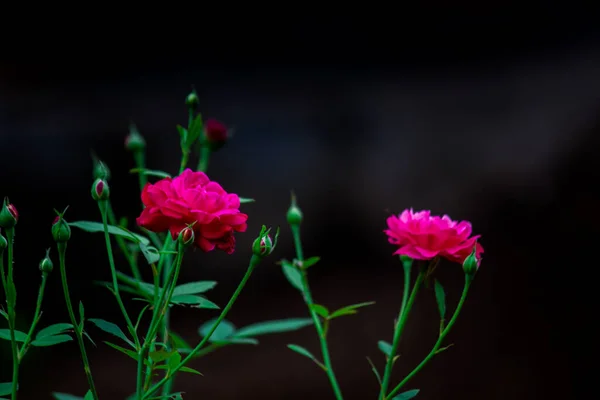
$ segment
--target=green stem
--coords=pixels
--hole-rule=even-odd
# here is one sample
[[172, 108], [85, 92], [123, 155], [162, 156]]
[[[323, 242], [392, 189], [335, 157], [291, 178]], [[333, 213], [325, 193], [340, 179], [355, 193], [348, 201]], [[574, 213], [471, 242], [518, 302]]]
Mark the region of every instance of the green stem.
[[[303, 292], [304, 300], [308, 308], [319, 338], [325, 371], [328, 377], [336, 398], [338, 400], [342, 400], [343, 396], [335, 375], [333, 369], [328, 347], [326, 336], [326, 333], [317, 314], [314, 310], [312, 296], [309, 285], [306, 270], [300, 268], [303, 286]], [[296, 257], [300, 263], [303, 261], [303, 253], [301, 241], [299, 225], [293, 225], [291, 226], [296, 252]]]
[[12, 294], [7, 293], [8, 318], [9, 325], [13, 363], [12, 390], [11, 399], [16, 400], [17, 396], [19, 371], [19, 359], [18, 346], [15, 335], [16, 323], [16, 289], [14, 283], [13, 274], [14, 228], [6, 228], [6, 234], [8, 245], [8, 276], [6, 284], [11, 293]]
[[37, 301], [33, 319], [28, 333], [25, 341], [21, 347], [19, 354], [19, 359], [22, 359], [28, 349], [30, 344], [36, 327], [40, 319], [41, 308], [48, 276], [48, 273], [44, 272], [42, 274], [42, 279], [38, 293]]
[[185, 169], [189, 160], [189, 154], [190, 154], [189, 150], [185, 150], [182, 154], [182, 158], [181, 160], [179, 174], [181, 174]]
[[74, 331], [76, 336], [84, 367], [84, 371], [86, 375], [91, 393], [94, 400], [98, 400], [98, 395], [94, 383], [87, 355], [83, 338], [83, 326], [78, 324], [76, 320], [71, 301], [67, 282], [65, 261], [67, 242], [57, 243], [59, 258], [61, 278], [64, 295], [67, 308], [71, 322], [74, 327]]
[[144, 361], [148, 352], [145, 346], [138, 352], [137, 376], [136, 385], [136, 398], [139, 400], [143, 399], [144, 377]]
[[211, 153], [211, 150], [208, 144], [205, 144], [200, 147], [200, 151], [199, 160], [198, 162], [197, 171], [201, 172], [205, 172], [207, 171]]
[[[116, 241], [121, 251], [125, 257], [131, 269], [133, 275], [138, 281], [142, 280], [141, 274], [139, 269], [135, 258], [128, 249], [124, 238], [119, 235], [115, 235]], [[109, 220], [110, 224], [116, 226], [118, 224], [110, 202], [111, 201], [107, 201], [107, 208]]]
[[170, 373], [149, 389], [143, 397], [143, 399], [147, 399], [169, 380], [170, 376], [176, 374], [181, 368], [198, 354], [202, 348], [208, 341], [218, 326], [226, 316], [230, 310], [246, 284], [255, 268], [263, 258], [253, 254], [249, 263], [249, 266], [244, 276], [227, 304], [207, 334], [197, 346], [175, 367], [169, 372]]
[[[411, 310], [426, 273], [426, 269], [421, 269], [405, 306], [401, 309], [396, 326], [392, 343], [392, 348], [387, 360], [382, 381], [380, 395], [380, 399], [388, 399], [385, 395], [390, 381], [395, 357], [397, 352], [401, 337], [405, 327]], [[410, 276], [410, 269], [408, 275], [408, 279], [405, 274], [405, 278], [409, 282]], [[404, 297], [407, 292], [408, 284], [407, 286], [405, 281], [405, 292]], [[405, 269], [405, 273], [406, 275], [406, 268]]]
[[422, 369], [437, 353], [439, 351], [443, 341], [455, 323], [458, 316], [461, 311], [467, 296], [473, 277], [465, 274], [465, 282], [462, 294], [456, 309], [450, 321], [440, 335], [437, 341], [432, 349], [422, 362], [399, 383], [386, 397], [386, 399], [390, 399], [398, 393], [400, 389]]
[[148, 180], [147, 176], [142, 172], [145, 168], [145, 154], [144, 150], [137, 150], [133, 152], [134, 161], [139, 172], [138, 175], [140, 190], [141, 192], [146, 185]]
[[132, 335], [137, 348], [140, 349], [139, 340], [135, 331], [135, 327], [130, 318], [120, 296], [120, 291], [117, 279], [117, 275], [109, 232], [108, 232], [107, 209], [107, 202], [101, 199], [98, 203], [104, 227], [105, 239], [112, 279], [113, 287], [113, 292], [114, 294], [120, 309], [123, 315], [131, 335]]

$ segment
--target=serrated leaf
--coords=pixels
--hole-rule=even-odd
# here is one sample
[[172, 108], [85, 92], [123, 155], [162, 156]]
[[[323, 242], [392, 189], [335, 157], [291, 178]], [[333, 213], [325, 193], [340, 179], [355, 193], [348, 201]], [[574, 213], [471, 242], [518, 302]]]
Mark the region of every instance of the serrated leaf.
[[181, 355], [176, 351], [174, 352], [173, 352], [167, 361], [167, 366], [169, 371], [173, 369], [177, 366], [178, 366], [181, 361]]
[[160, 259], [160, 254], [158, 250], [154, 247], [143, 243], [139, 243], [139, 247], [144, 257], [148, 263], [148, 264], [152, 264], [157, 263]]
[[292, 344], [288, 344], [287, 347], [291, 350], [306, 357], [310, 359], [318, 365], [323, 369], [326, 369], [324, 365], [319, 361], [306, 349], [298, 345]]
[[436, 300], [440, 314], [441, 319], [444, 320], [446, 312], [445, 292], [443, 287], [439, 282], [437, 279], [434, 282], [434, 288]]
[[392, 398], [392, 400], [408, 400], [413, 398], [417, 396], [417, 394], [421, 391], [418, 389], [413, 389], [415, 390], [410, 390], [402, 393]]
[[302, 267], [304, 268], [308, 268], [314, 265], [318, 262], [320, 261], [320, 257], [316, 256], [315, 257], [311, 257], [307, 259], [302, 262]]
[[153, 176], [161, 178], [171, 178], [171, 175], [163, 171], [146, 169], [147, 168], [135, 168], [130, 170], [130, 173], [137, 173], [141, 175], [149, 176]]
[[375, 302], [371, 301], [369, 302], [365, 302], [352, 305], [346, 306], [335, 311], [330, 315], [330, 319], [336, 318], [341, 316], [348, 315], [356, 314], [357, 313], [357, 309], [360, 308], [375, 304]]
[[172, 356], [173, 352], [169, 352], [164, 350], [160, 350], [158, 351], [150, 352], [149, 355], [150, 358], [153, 362], [158, 363], [164, 361], [168, 359]]
[[45, 347], [54, 345], [67, 342], [73, 340], [71, 336], [64, 334], [58, 334], [60, 335], [47, 336], [41, 337], [43, 338], [36, 339], [31, 343], [33, 346], [40, 347]]
[[127, 343], [133, 348], [136, 348], [133, 342], [127, 338], [127, 337], [124, 333], [116, 324], [100, 319], [92, 318], [87, 321], [94, 323], [98, 328], [119, 338], [123, 340]]
[[378, 340], [378, 348], [389, 358], [392, 352], [392, 345], [389, 343], [385, 341], [380, 340], [379, 342]]
[[[236, 330], [235, 326], [230, 322], [224, 319], [217, 327], [209, 339], [211, 343], [220, 341], [225, 340], [232, 336]], [[198, 331], [201, 337], [205, 337], [209, 333], [217, 319], [213, 319], [204, 323], [200, 326]]]
[[36, 339], [40, 339], [47, 336], [52, 336], [58, 334], [60, 334], [70, 329], [74, 328], [72, 324], [68, 323], [58, 323], [49, 326], [40, 330], [36, 335]]
[[309, 306], [312, 310], [320, 316], [324, 318], [328, 318], [329, 316], [329, 311], [325, 306], [317, 304], [313, 304]]
[[[147, 238], [138, 234], [129, 231], [121, 227], [110, 225], [108, 225], [107, 229], [109, 234], [121, 236], [129, 240], [136, 242], [142, 243], [145, 245], [149, 245], [151, 241]], [[83, 230], [91, 233], [104, 232], [104, 225], [101, 223], [89, 221], [77, 221], [68, 223], [69, 226]]]
[[138, 356], [136, 352], [126, 349], [120, 346], [114, 344], [107, 341], [104, 341], [104, 343], [117, 350], [127, 355], [137, 361], [138, 360]]
[[203, 293], [212, 289], [217, 285], [217, 281], [199, 281], [193, 282], [183, 284], [176, 286], [173, 292], [173, 296], [183, 295], [196, 294]]
[[65, 393], [53, 392], [52, 395], [55, 400], [84, 400], [84, 398], [82, 397], [69, 394]]
[[12, 393], [12, 382], [7, 382], [5, 383], [0, 383], [0, 396], [9, 395], [13, 394]]
[[183, 304], [198, 308], [209, 309], [220, 309], [220, 307], [211, 301], [203, 297], [195, 295], [179, 295], [171, 297], [171, 303], [179, 305]]
[[247, 198], [239, 197], [240, 204], [250, 203], [255, 202], [255, 199], [249, 198]]
[[287, 261], [282, 261], [282, 270], [286, 278], [291, 285], [298, 290], [302, 292], [303, 290], [302, 276], [300, 271], [295, 267]]
[[[25, 342], [27, 338], [27, 334], [23, 332], [16, 330], [14, 331], [15, 335], [15, 340], [18, 342]], [[0, 329], [0, 339], [9, 340], [10, 342], [11, 338], [10, 329]]]
[[294, 331], [313, 324], [312, 319], [306, 318], [291, 318], [289, 319], [275, 320], [262, 322], [249, 325], [240, 329], [235, 333], [235, 337], [250, 337], [268, 334]]

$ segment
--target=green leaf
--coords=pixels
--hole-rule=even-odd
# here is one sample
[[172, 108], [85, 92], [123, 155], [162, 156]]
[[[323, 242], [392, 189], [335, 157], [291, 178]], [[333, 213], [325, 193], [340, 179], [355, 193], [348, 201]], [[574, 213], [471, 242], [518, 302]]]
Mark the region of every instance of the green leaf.
[[157, 263], [160, 259], [160, 254], [158, 250], [154, 247], [140, 242], [139, 244], [140, 250], [145, 258], [149, 264]]
[[291, 318], [289, 319], [275, 320], [262, 322], [249, 325], [238, 330], [235, 334], [236, 337], [250, 337], [267, 334], [294, 331], [313, 324], [312, 319], [306, 318]]
[[104, 343], [117, 350], [127, 355], [137, 361], [138, 360], [138, 356], [136, 352], [134, 351], [129, 350], [122, 347], [106, 341], [104, 341]]
[[185, 149], [190, 149], [196, 141], [200, 136], [202, 132], [203, 123], [202, 118], [199, 113], [192, 121], [188, 129], [186, 140], [185, 139], [186, 145]]
[[434, 282], [434, 288], [436, 300], [440, 314], [442, 320], [444, 320], [446, 311], [445, 294], [445, 292], [442, 285], [441, 285], [437, 279]]
[[54, 345], [62, 343], [73, 340], [71, 336], [64, 334], [58, 334], [60, 335], [46, 336], [41, 338], [37, 338], [30, 344], [37, 347], [45, 347]]
[[8, 322], [9, 318], [9, 317], [7, 313], [2, 309], [0, 309], [0, 315], [2, 315]]
[[[230, 322], [226, 320], [222, 320], [215, 330], [208, 341], [212, 343], [228, 339], [236, 330], [235, 326]], [[212, 328], [217, 319], [213, 319], [206, 322], [200, 326], [198, 332], [202, 337], [206, 337]]]
[[7, 382], [5, 383], [0, 383], [0, 396], [7, 395], [11, 395], [12, 393], [12, 382]]
[[[142, 243], [145, 245], [149, 245], [151, 241], [147, 238], [129, 231], [121, 227], [110, 225], [108, 225], [108, 230], [109, 234], [121, 236], [132, 241]], [[77, 221], [73, 222], [69, 222], [69, 226], [73, 227], [78, 228], [87, 232], [93, 233], [100, 232], [104, 232], [104, 225], [101, 223], [89, 221]]]
[[58, 323], [49, 326], [40, 330], [36, 335], [36, 339], [40, 339], [47, 336], [54, 336], [52, 335], [60, 334], [70, 329], [73, 329], [73, 325], [69, 323]]
[[187, 139], [187, 130], [183, 127], [181, 125], [177, 125], [176, 127], [179, 133], [180, 137], [180, 145], [182, 149], [182, 150], [186, 148], [185, 147]]
[[171, 178], [171, 175], [163, 171], [146, 169], [147, 168], [135, 168], [130, 170], [130, 173], [137, 173], [141, 175], [149, 176], [153, 176], [163, 178]]
[[181, 355], [176, 351], [172, 353], [167, 362], [167, 366], [169, 371], [173, 369], [177, 366], [178, 366], [181, 361]]
[[136, 348], [132, 341], [128, 339], [126, 335], [123, 332], [116, 324], [100, 319], [92, 318], [87, 321], [94, 323], [98, 328], [119, 338], [123, 340], [127, 343], [133, 348]]
[[317, 304], [312, 304], [310, 307], [313, 311], [319, 315], [324, 318], [328, 318], [329, 316], [329, 311], [325, 306]]
[[160, 350], [158, 351], [151, 352], [150, 351], [149, 356], [153, 362], [158, 363], [164, 361], [168, 359], [172, 356], [173, 352], [169, 352], [164, 350]]
[[88, 390], [88, 391], [84, 397], [84, 399], [82, 400], [94, 400], [93, 394], [92, 394], [91, 390]]
[[[23, 332], [16, 330], [15, 331], [15, 340], [18, 342], [25, 342], [27, 338], [27, 334]], [[10, 342], [11, 338], [10, 329], [0, 329], [0, 339], [9, 340]]]
[[387, 342], [381, 340], [379, 341], [378, 342], [378, 348], [389, 358], [392, 352], [392, 345]]
[[220, 309], [220, 307], [211, 301], [203, 297], [195, 295], [179, 295], [171, 297], [171, 303], [179, 305], [183, 304], [198, 308], [209, 309]]
[[79, 310], [80, 322], [80, 326], [83, 326], [85, 313], [84, 312], [84, 306], [81, 300], [79, 303]]
[[303, 290], [302, 276], [300, 271], [294, 266], [290, 263], [284, 260], [282, 263], [282, 269], [284, 274], [288, 281], [293, 287], [302, 292]]
[[65, 393], [53, 392], [52, 395], [55, 400], [84, 400], [84, 398], [82, 397], [69, 394]]
[[213, 343], [222, 345], [237, 344], [247, 344], [258, 345], [259, 341], [258, 340], [254, 338], [239, 337], [231, 337], [226, 339], [213, 342]]
[[418, 389], [413, 389], [415, 390], [410, 390], [402, 393], [392, 398], [392, 400], [408, 400], [413, 398], [416, 397], [420, 390]]
[[183, 400], [182, 394], [185, 392], [178, 392], [176, 393], [172, 393], [168, 395], [164, 395], [152, 397], [148, 398], [148, 400]]
[[311, 257], [307, 259], [302, 262], [302, 267], [304, 268], [308, 268], [314, 265], [318, 262], [320, 261], [320, 257], [314, 256], [316, 257]]
[[182, 337], [177, 334], [173, 332], [169, 332], [169, 339], [170, 339], [172, 343], [174, 348], [179, 349], [190, 349], [192, 348]]
[[[203, 376], [203, 374], [196, 370], [189, 367], [184, 367], [186, 366], [179, 368], [178, 372], [186, 372], [195, 374]], [[167, 370], [169, 369], [167, 365], [157, 365], [159, 366], [154, 366], [154, 369], [161, 370]], [[171, 398], [169, 397], [165, 397], [165, 399], [167, 398]]]
[[250, 203], [255, 202], [255, 199], [239, 197], [240, 204]]
[[357, 313], [357, 309], [360, 308], [375, 304], [374, 300], [369, 302], [365, 302], [347, 306], [339, 309], [335, 311], [330, 315], [330, 319], [346, 315], [350, 315], [355, 314]]
[[214, 288], [218, 283], [215, 281], [199, 281], [195, 282], [192, 282], [176, 286], [173, 292], [173, 296], [193, 294], [203, 293]]
[[291, 350], [306, 357], [310, 359], [318, 365], [323, 369], [326, 369], [324, 365], [319, 361], [306, 349], [298, 345], [292, 344], [288, 344], [287, 347]]

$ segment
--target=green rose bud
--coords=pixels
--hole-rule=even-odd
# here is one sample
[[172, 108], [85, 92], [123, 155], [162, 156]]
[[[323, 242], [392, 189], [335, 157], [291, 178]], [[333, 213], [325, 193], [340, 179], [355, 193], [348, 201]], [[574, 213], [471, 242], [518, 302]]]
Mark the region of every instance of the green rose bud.
[[51, 249], [47, 249], [46, 254], [46, 256], [42, 260], [39, 265], [39, 268], [41, 272], [47, 274], [51, 272], [52, 272], [54, 266], [51, 259], [50, 258], [49, 254]]
[[10, 203], [7, 197], [4, 199], [4, 203], [0, 212], [0, 228], [8, 229], [12, 228], [17, 224], [19, 216], [18, 212], [14, 205]]
[[286, 215], [287, 221], [289, 225], [300, 225], [303, 219], [303, 214], [297, 205], [296, 200], [296, 198], [294, 194], [292, 194], [291, 206], [288, 210]]
[[101, 179], [96, 179], [92, 186], [91, 194], [93, 199], [97, 201], [109, 199], [110, 194], [110, 190], [108, 184], [105, 180]]
[[464, 260], [463, 265], [463, 269], [466, 275], [470, 276], [474, 276], [478, 269], [479, 265], [479, 261], [476, 256], [477, 246], [475, 245], [470, 255]]
[[54, 221], [52, 227], [52, 234], [55, 242], [60, 243], [66, 243], [70, 239], [71, 235], [71, 231], [70, 227], [67, 223], [62, 216], [57, 216]]

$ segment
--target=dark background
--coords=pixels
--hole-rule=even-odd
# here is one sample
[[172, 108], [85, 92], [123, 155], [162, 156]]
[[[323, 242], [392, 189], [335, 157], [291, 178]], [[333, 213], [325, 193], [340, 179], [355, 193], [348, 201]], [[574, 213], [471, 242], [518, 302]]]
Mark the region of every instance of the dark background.
[[[315, 300], [332, 308], [372, 299], [378, 303], [352, 317], [335, 321], [330, 334], [332, 358], [346, 399], [374, 399], [378, 388], [365, 356], [382, 368], [385, 360], [377, 348], [377, 340], [391, 341], [392, 323], [401, 301], [402, 269], [383, 233], [387, 214], [411, 207], [471, 220], [487, 252], [466, 306], [448, 340], [456, 345], [436, 358], [406, 387], [422, 389], [418, 399], [578, 399], [587, 394], [585, 384], [596, 369], [591, 354], [597, 338], [594, 276], [597, 229], [600, 110], [600, 46], [592, 14], [557, 8], [550, 19], [534, 16], [401, 15], [316, 18], [300, 22], [278, 17], [237, 25], [225, 18], [194, 36], [183, 32], [173, 41], [140, 28], [136, 36], [66, 42], [41, 36], [25, 55], [0, 61], [0, 196], [8, 195], [21, 214], [16, 241], [19, 328], [26, 330], [34, 308], [39, 278], [37, 264], [52, 243], [50, 228], [55, 209], [69, 205], [68, 220], [100, 220], [89, 190], [92, 180], [91, 149], [108, 164], [112, 172], [112, 197], [117, 213], [133, 220], [139, 213], [137, 178], [127, 172], [134, 164], [122, 144], [132, 119], [148, 142], [148, 167], [175, 173], [179, 162], [177, 124], [186, 124], [185, 98], [194, 84], [200, 98], [202, 115], [222, 120], [235, 129], [235, 138], [211, 159], [209, 174], [229, 191], [258, 200], [242, 208], [250, 215], [248, 233], [238, 235], [238, 249], [234, 255], [193, 253], [186, 257], [182, 280], [219, 280], [209, 298], [223, 306], [244, 272], [252, 241], [263, 224], [283, 227], [280, 247], [258, 270], [228, 317], [239, 327], [260, 320], [307, 316], [299, 294], [288, 285], [274, 261], [293, 257], [291, 235], [284, 221], [291, 188], [295, 190], [305, 215], [303, 232], [306, 255], [319, 255], [324, 260], [310, 271]], [[315, 332], [309, 328], [298, 332], [264, 337], [259, 346], [228, 347], [193, 363], [205, 376], [180, 376], [177, 386], [188, 398], [227, 399], [247, 398], [272, 399], [333, 398], [325, 374], [307, 360], [285, 348], [286, 343], [298, 343], [318, 354]], [[122, 323], [111, 295], [91, 282], [110, 277], [102, 236], [75, 231], [69, 246], [68, 265], [72, 299], [84, 301], [87, 315]], [[84, 395], [86, 384], [75, 341], [30, 352], [22, 365], [20, 399], [48, 399], [52, 390]], [[100, 343], [106, 336], [90, 325], [89, 332], [100, 344], [88, 352], [101, 398], [120, 400], [134, 391], [135, 366], [132, 360]], [[421, 292], [402, 342], [395, 383], [422, 359], [436, 339], [437, 313], [432, 290]], [[56, 270], [49, 280], [41, 326], [68, 320]], [[180, 308], [173, 311], [173, 329], [195, 343], [198, 326], [218, 313]], [[449, 308], [457, 303], [463, 278], [460, 266], [444, 263], [436, 271], [448, 294]], [[10, 350], [2, 343], [1, 382], [10, 380]]]

